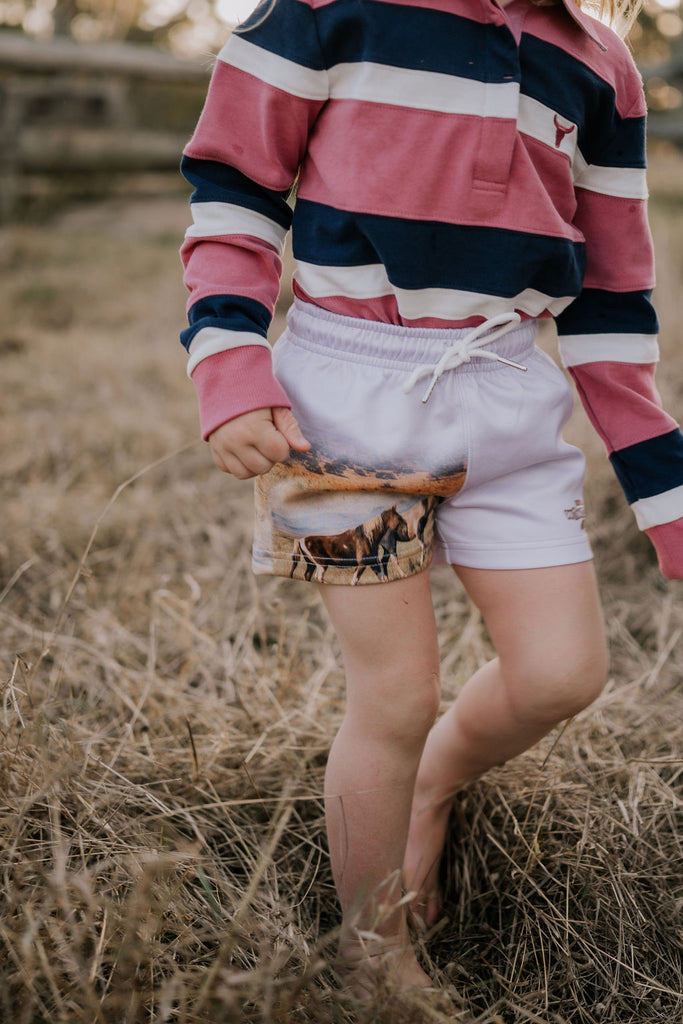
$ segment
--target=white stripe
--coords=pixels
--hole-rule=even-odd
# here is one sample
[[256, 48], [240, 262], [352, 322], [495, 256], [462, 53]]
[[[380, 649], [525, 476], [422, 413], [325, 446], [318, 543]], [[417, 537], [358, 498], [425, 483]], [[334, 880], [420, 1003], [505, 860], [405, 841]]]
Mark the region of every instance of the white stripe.
[[503, 83], [487, 83], [437, 72], [430, 72], [367, 62], [355, 62], [334, 65], [329, 71], [313, 70], [249, 42], [241, 36], [233, 35], [219, 55], [220, 60], [250, 74], [268, 84], [294, 95], [311, 100], [348, 99], [450, 113], [516, 119], [518, 114], [519, 84], [515, 82]]
[[191, 207], [194, 224], [188, 228], [185, 238], [205, 238], [230, 235], [245, 235], [263, 240], [281, 253], [288, 230], [262, 214], [239, 205], [220, 202], [192, 202]]
[[[521, 94], [519, 104], [519, 118], [518, 125], [521, 132], [568, 156], [573, 161], [577, 148], [577, 141], [578, 133], [576, 125], [569, 120], [559, 115], [552, 109], [527, 95]], [[565, 130], [561, 132], [558, 146], [558, 125]]]
[[237, 348], [256, 345], [270, 349], [268, 341], [261, 336], [255, 333], [235, 331], [214, 327], [207, 327], [201, 329], [194, 337], [189, 347], [189, 358], [187, 368], [187, 373], [189, 377], [200, 361], [212, 355]]
[[638, 527], [643, 530], [675, 521], [683, 516], [683, 486], [679, 486], [666, 492], [646, 498], [640, 499], [633, 503], [631, 507], [635, 514]]
[[343, 267], [323, 267], [298, 261], [295, 275], [298, 284], [312, 298], [341, 296], [355, 300], [369, 299], [385, 295], [395, 295], [401, 316], [409, 320], [427, 317], [449, 320], [463, 320], [476, 315], [489, 317], [515, 309], [535, 318], [547, 309], [555, 316], [569, 305], [573, 297], [551, 297], [533, 289], [526, 289], [514, 297], [503, 297], [476, 292], [444, 288], [400, 289], [391, 284], [382, 265]]
[[378, 264], [348, 267], [320, 266], [301, 261], [297, 261], [294, 277], [308, 295], [314, 298], [339, 295], [354, 299], [366, 299], [393, 294], [394, 289], [388, 279], [385, 266]]
[[587, 164], [581, 153], [577, 150], [574, 163], [574, 181], [576, 187], [614, 197], [641, 200], [648, 199], [648, 190], [645, 169], [637, 168], [606, 167]]
[[559, 337], [559, 351], [564, 367], [576, 366], [599, 361], [610, 361], [635, 364], [649, 364], [659, 361], [659, 347], [656, 335], [616, 333], [607, 334], [568, 335]]
[[328, 97], [328, 79], [326, 71], [311, 69], [251, 43], [239, 34], [233, 34], [219, 54], [218, 59], [253, 76], [270, 85], [305, 99], [325, 101]]
[[620, 198], [637, 199], [646, 199], [648, 195], [646, 172], [641, 168], [606, 167], [588, 164], [578, 148], [578, 128], [576, 124], [535, 99], [522, 94], [519, 101], [519, 131], [570, 157], [573, 164], [573, 178], [576, 187]]
[[408, 69], [369, 62], [355, 62], [335, 65], [329, 70], [331, 98], [378, 103], [456, 114], [474, 115], [517, 119], [519, 83], [485, 83], [441, 73]]

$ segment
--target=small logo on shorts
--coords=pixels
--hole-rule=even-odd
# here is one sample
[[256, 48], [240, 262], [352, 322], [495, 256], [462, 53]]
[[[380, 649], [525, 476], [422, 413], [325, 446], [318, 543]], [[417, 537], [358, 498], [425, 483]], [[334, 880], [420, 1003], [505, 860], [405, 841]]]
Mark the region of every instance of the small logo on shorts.
[[572, 508], [564, 509], [564, 513], [568, 520], [577, 520], [581, 522], [581, 528], [585, 528], [585, 507], [583, 501], [580, 499], [575, 499]]

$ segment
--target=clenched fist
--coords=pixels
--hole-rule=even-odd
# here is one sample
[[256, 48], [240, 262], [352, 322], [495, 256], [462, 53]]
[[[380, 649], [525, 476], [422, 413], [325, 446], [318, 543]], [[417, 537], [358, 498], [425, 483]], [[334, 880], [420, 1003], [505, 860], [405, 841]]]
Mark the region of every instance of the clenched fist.
[[287, 458], [291, 449], [302, 452], [310, 449], [311, 445], [304, 437], [291, 410], [285, 407], [255, 410], [236, 417], [216, 429], [208, 438], [214, 461], [219, 469], [240, 479], [248, 479], [268, 472], [274, 464]]

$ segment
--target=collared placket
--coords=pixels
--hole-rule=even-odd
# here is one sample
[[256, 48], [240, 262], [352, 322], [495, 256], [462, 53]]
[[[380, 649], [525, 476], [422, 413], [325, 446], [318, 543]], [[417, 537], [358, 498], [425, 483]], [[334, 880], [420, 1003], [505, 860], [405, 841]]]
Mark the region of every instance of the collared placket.
[[486, 35], [486, 51], [480, 55], [486, 71], [486, 80], [477, 154], [473, 166], [473, 188], [491, 193], [504, 193], [507, 187], [517, 137], [521, 78], [519, 48], [503, 11], [495, 0], [480, 0], [488, 24], [496, 26], [496, 31]]

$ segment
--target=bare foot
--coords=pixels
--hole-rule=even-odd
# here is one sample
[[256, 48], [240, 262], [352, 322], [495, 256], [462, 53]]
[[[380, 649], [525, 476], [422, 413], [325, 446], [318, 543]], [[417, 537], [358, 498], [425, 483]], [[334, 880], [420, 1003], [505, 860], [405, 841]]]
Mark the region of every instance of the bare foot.
[[336, 970], [345, 988], [357, 999], [365, 1001], [374, 997], [382, 983], [401, 990], [433, 988], [433, 981], [420, 965], [411, 945], [396, 945], [373, 933], [359, 932], [355, 939], [341, 944], [335, 964]]
[[442, 908], [442, 896], [439, 886], [439, 869], [444, 846], [452, 801], [448, 800], [438, 803], [420, 802], [416, 799], [412, 810], [403, 869], [403, 880], [406, 891], [417, 893], [409, 905], [413, 920], [419, 925], [430, 927], [438, 921]]

